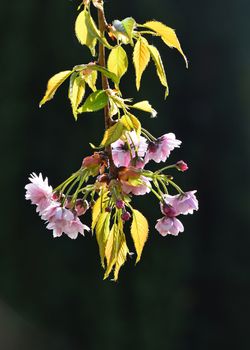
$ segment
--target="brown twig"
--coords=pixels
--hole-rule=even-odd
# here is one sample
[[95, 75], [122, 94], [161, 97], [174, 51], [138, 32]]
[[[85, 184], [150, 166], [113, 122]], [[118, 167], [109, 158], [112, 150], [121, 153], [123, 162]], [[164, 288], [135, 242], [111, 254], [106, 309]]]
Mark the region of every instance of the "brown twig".
[[[113, 161], [112, 152], [111, 146], [109, 146], [105, 148], [105, 152], [106, 152], [109, 159], [109, 162], [110, 168], [109, 170], [111, 179], [112, 178], [116, 178], [117, 176], [117, 169]], [[104, 10], [102, 9], [98, 9], [98, 25], [101, 35], [104, 35], [106, 29], [107, 23], [105, 17]], [[105, 49], [104, 45], [100, 42], [99, 43], [99, 54], [98, 61], [99, 65], [106, 68], [106, 64]], [[112, 126], [112, 121], [110, 117], [109, 108], [109, 104], [107, 104], [104, 109], [105, 129], [106, 130], [110, 127]], [[109, 85], [108, 78], [103, 74], [101, 74], [102, 82], [102, 89], [105, 90], [109, 89]]]

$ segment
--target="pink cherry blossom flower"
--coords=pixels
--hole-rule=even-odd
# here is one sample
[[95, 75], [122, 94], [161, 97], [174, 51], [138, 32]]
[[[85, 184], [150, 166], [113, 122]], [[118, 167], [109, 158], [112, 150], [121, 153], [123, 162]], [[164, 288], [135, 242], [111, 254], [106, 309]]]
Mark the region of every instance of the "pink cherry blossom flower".
[[181, 214], [193, 214], [193, 210], [198, 210], [198, 203], [197, 199], [195, 195], [196, 191], [190, 191], [183, 194], [173, 196], [169, 195], [164, 195], [163, 197], [164, 201], [160, 203], [161, 212], [163, 213], [164, 217], [157, 220], [157, 223], [155, 227], [159, 232], [160, 234], [164, 236], [168, 234], [176, 235], [180, 232], [184, 232], [184, 228], [182, 224], [176, 217]]
[[36, 211], [40, 213], [48, 207], [51, 203], [53, 192], [51, 191], [53, 191], [52, 187], [48, 185], [48, 178], [43, 179], [41, 172], [38, 177], [35, 173], [32, 173], [29, 179], [30, 183], [25, 186], [26, 192], [25, 196], [26, 200], [31, 200], [31, 203], [36, 205], [37, 207]]
[[121, 180], [122, 187], [122, 191], [126, 194], [133, 193], [131, 194], [138, 195], [145, 195], [145, 194], [150, 192], [151, 190], [151, 186], [150, 182], [147, 177], [141, 176], [140, 179], [141, 184], [137, 185], [132, 185], [127, 181]]
[[194, 209], [195, 210], [198, 210], [198, 201], [195, 195], [195, 193], [198, 191], [191, 191], [187, 192], [183, 195], [179, 195], [175, 200], [174, 206], [175, 206], [177, 212], [184, 215], [189, 214], [193, 214]]
[[180, 147], [181, 141], [176, 139], [175, 134], [171, 133], [167, 133], [169, 134], [165, 134], [157, 139], [155, 142], [150, 142], [148, 148], [147, 152], [145, 156], [145, 163], [150, 162], [148, 161], [153, 160], [158, 163], [162, 161], [164, 163], [169, 156], [171, 151], [175, 148], [176, 148]]
[[78, 234], [79, 233], [83, 235], [84, 235], [84, 229], [89, 231], [89, 228], [80, 221], [78, 217], [74, 215], [71, 211], [65, 208], [59, 207], [55, 209], [54, 214], [50, 219], [47, 226], [48, 229], [53, 230], [53, 236], [55, 237], [59, 237], [64, 233], [73, 239], [77, 238]]
[[[196, 191], [190, 191], [183, 194], [173, 196], [169, 195], [164, 195], [164, 203], [172, 206], [176, 213], [175, 217], [176, 216], [180, 214], [186, 215], [187, 214], [193, 214], [193, 210], [198, 210], [198, 201], [195, 195]], [[164, 204], [161, 204], [161, 209], [163, 208]], [[162, 211], [164, 215], [164, 210], [162, 210]]]
[[168, 217], [166, 216], [162, 218], [157, 220], [157, 223], [155, 227], [159, 232], [162, 236], [167, 236], [165, 235], [169, 234], [177, 236], [179, 232], [183, 232], [184, 230], [184, 228], [181, 222], [175, 217]]
[[135, 131], [131, 131], [133, 132], [127, 132], [126, 134], [129, 145], [124, 140], [120, 139], [111, 144], [112, 150], [112, 154], [114, 162], [117, 167], [125, 166], [126, 167], [130, 165], [130, 160], [137, 156], [140, 157], [144, 157], [145, 154], [148, 146], [146, 138], [142, 136], [138, 136]]

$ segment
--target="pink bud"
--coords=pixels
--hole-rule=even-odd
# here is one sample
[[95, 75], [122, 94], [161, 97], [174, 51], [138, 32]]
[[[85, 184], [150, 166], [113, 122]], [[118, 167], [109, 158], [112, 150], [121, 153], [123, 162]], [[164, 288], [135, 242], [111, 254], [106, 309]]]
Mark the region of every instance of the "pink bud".
[[82, 199], [78, 199], [76, 200], [75, 209], [77, 213], [77, 216], [81, 216], [82, 215], [86, 212], [89, 207], [89, 205], [87, 201]]
[[177, 162], [176, 165], [177, 169], [183, 172], [187, 170], [188, 169], [188, 165], [182, 160], [181, 160]]
[[109, 212], [108, 213], [112, 211], [112, 208], [109, 206], [105, 208], [105, 212]]
[[121, 217], [123, 221], [127, 221], [130, 220], [131, 216], [129, 212], [125, 211], [122, 215]]
[[123, 209], [124, 207], [124, 202], [120, 199], [119, 198], [116, 202], [116, 207], [119, 209]]

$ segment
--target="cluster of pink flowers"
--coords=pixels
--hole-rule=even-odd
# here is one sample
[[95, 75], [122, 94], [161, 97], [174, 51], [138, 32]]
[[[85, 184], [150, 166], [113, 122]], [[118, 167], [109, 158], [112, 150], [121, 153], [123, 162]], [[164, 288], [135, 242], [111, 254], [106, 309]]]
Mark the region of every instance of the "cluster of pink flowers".
[[169, 195], [164, 195], [163, 200], [160, 204], [161, 211], [164, 216], [160, 219], [158, 219], [155, 227], [163, 237], [169, 234], [177, 236], [179, 232], [183, 232], [184, 228], [180, 220], [176, 218], [178, 215], [183, 214], [183, 215], [192, 214], [194, 210], [198, 210], [198, 203], [197, 199], [195, 195], [196, 191], [190, 191], [183, 194], [173, 196]]
[[53, 192], [52, 187], [48, 185], [48, 179], [43, 180], [41, 172], [38, 177], [34, 172], [29, 179], [30, 183], [25, 186], [26, 192], [25, 198], [28, 200], [31, 200], [31, 203], [37, 206], [36, 211], [38, 212], [42, 219], [46, 221], [48, 230], [53, 230], [53, 237], [60, 237], [64, 232], [69, 238], [73, 239], [77, 238], [78, 234], [84, 235], [84, 230], [90, 231], [89, 227], [83, 224], [78, 217], [78, 216], [83, 214], [86, 210], [86, 206], [84, 207], [80, 202], [76, 206], [74, 210], [68, 209], [62, 206]]
[[180, 147], [181, 141], [176, 139], [175, 135], [172, 133], [165, 134], [154, 141], [148, 141], [145, 137], [137, 135], [135, 131], [126, 133], [128, 136], [126, 141], [120, 139], [112, 144], [112, 154], [114, 162], [117, 167], [125, 166], [126, 167], [130, 166], [134, 166], [138, 168], [142, 168], [151, 160], [152, 160], [158, 163], [162, 161], [164, 163], [169, 156], [171, 151], [175, 148]]

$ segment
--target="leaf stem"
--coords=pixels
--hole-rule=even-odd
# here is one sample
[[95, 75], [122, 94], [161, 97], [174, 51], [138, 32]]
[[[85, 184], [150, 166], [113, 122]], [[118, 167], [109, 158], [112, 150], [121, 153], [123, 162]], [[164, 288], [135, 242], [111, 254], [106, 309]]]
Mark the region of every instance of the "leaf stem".
[[[109, 161], [109, 167], [110, 165], [109, 173], [111, 178], [116, 178], [117, 176], [117, 169], [115, 165], [113, 160], [112, 153], [111, 145], [110, 145], [105, 148]], [[98, 25], [101, 35], [104, 35], [106, 29], [107, 23], [104, 12], [104, 8], [98, 8]], [[98, 61], [99, 65], [105, 68], [106, 68], [105, 48], [103, 44], [99, 40], [99, 54]], [[112, 121], [110, 117], [109, 104], [107, 104], [104, 108], [104, 110], [105, 130], [106, 130], [112, 126]], [[109, 84], [108, 79], [102, 72], [101, 74], [102, 82], [102, 86], [103, 90], [105, 90], [109, 89]], [[99, 0], [100, 5], [103, 2]]]

